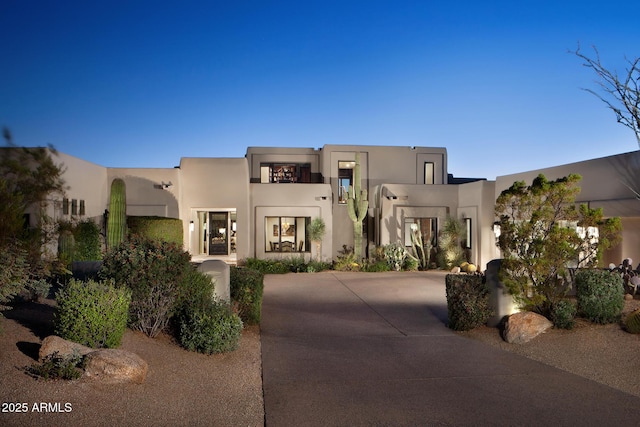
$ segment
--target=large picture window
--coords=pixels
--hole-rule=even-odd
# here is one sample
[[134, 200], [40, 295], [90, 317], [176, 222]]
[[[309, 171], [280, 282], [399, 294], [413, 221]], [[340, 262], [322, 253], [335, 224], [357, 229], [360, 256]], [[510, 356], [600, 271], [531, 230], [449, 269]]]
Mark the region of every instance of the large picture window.
[[265, 252], [310, 252], [310, 247], [306, 233], [307, 227], [311, 220], [311, 217], [265, 217]]

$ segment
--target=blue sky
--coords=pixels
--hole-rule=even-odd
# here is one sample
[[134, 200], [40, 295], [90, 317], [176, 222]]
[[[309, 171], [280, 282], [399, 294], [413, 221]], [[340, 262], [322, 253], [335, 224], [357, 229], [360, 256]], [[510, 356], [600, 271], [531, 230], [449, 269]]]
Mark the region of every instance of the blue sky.
[[588, 53], [596, 45], [607, 68], [624, 72], [625, 58], [640, 56], [640, 2], [568, 1], [348, 1], [212, 1], [204, 2], [3, 0], [0, 5], [0, 126], [9, 127], [18, 145], [37, 146], [52, 144], [62, 152], [108, 167], [174, 167], [182, 157], [243, 157], [248, 146], [321, 147], [326, 144], [425, 146], [447, 147], [450, 174], [487, 178], [639, 149], [632, 131], [616, 122], [613, 113], [598, 99], [580, 88], [595, 88], [595, 74], [569, 52], [579, 45]]

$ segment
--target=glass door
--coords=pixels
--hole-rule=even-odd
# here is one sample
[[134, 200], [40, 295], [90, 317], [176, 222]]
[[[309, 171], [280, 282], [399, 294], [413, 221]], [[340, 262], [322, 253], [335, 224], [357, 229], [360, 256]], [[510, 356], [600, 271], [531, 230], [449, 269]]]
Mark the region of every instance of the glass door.
[[229, 234], [230, 230], [228, 229], [229, 223], [229, 212], [209, 212], [209, 255], [228, 255], [228, 250]]

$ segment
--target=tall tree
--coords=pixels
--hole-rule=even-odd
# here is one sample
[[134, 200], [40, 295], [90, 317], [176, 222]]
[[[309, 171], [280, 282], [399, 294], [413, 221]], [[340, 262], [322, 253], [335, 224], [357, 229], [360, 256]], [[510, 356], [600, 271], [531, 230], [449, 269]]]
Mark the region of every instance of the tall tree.
[[[55, 194], [64, 195], [65, 183], [62, 177], [64, 171], [63, 166], [56, 163], [51, 156], [57, 154], [54, 148], [31, 148], [19, 147], [14, 144], [10, 130], [4, 127], [3, 134], [5, 146], [0, 149], [0, 251], [4, 260], [0, 260], [0, 305], [29, 285], [31, 279], [36, 280], [48, 276], [51, 272], [51, 265], [43, 252], [53, 237], [52, 232], [55, 228], [47, 212], [47, 208]], [[35, 214], [35, 228], [27, 228], [23, 216], [28, 208]]]
[[566, 295], [571, 284], [570, 269], [597, 265], [604, 250], [618, 243], [621, 226], [620, 218], [604, 219], [602, 209], [592, 209], [584, 205], [576, 206], [575, 199], [580, 190], [578, 186], [581, 176], [574, 174], [550, 182], [541, 173], [529, 187], [522, 181], [515, 182], [511, 187], [503, 191], [496, 201], [495, 214], [499, 219], [500, 233], [498, 243], [503, 259], [501, 278], [516, 300], [522, 307], [548, 316], [554, 304]]
[[574, 52], [578, 57], [584, 61], [583, 66], [590, 68], [595, 72], [598, 78], [596, 82], [602, 91], [597, 92], [591, 89], [583, 89], [596, 96], [602, 101], [615, 113], [617, 121], [630, 129], [634, 132], [637, 142], [640, 145], [640, 57], [633, 59], [625, 58], [627, 66], [623, 75], [619, 76], [616, 71], [611, 71], [602, 64], [599, 53], [595, 45], [593, 48], [595, 55], [594, 59], [581, 52], [580, 47]]

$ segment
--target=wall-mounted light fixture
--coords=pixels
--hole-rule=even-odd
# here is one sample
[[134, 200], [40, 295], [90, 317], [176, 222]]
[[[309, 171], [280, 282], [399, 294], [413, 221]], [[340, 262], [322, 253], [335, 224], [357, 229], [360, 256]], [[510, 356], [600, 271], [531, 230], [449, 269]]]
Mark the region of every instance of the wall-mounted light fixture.
[[166, 183], [163, 180], [161, 183], [161, 187], [164, 189], [166, 189], [172, 186], [173, 185], [171, 181], [170, 181]]
[[194, 232], [195, 230], [195, 225], [193, 219], [189, 224], [189, 228], [190, 232]]

